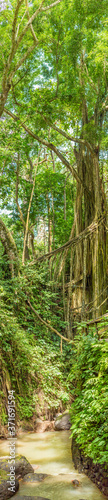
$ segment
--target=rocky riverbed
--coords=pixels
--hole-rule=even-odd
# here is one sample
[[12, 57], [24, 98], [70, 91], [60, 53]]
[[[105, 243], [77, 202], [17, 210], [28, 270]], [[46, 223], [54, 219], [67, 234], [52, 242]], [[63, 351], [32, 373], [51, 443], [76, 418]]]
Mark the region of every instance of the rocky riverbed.
[[[107, 498], [86, 475], [83, 471], [79, 473], [74, 467], [72, 460], [71, 449], [70, 431], [60, 431], [62, 432], [52, 431], [54, 432], [36, 433], [23, 433], [20, 438], [17, 439], [17, 446], [16, 444], [17, 451], [21, 454], [16, 456], [16, 487], [15, 500], [32, 500], [38, 500], [42, 499], [53, 500], [57, 499], [58, 500], [104, 500]], [[11, 495], [7, 496], [7, 490], [3, 490], [5, 485], [7, 489], [7, 483], [6, 475], [9, 470], [8, 465], [9, 467], [8, 460], [1, 459], [1, 477], [4, 472], [6, 476], [1, 478], [0, 491], [0, 500], [7, 500]], [[2, 450], [4, 450], [4, 454], [7, 454], [8, 446], [8, 441], [3, 441], [0, 445], [0, 455]], [[23, 456], [26, 455], [27, 459]]]

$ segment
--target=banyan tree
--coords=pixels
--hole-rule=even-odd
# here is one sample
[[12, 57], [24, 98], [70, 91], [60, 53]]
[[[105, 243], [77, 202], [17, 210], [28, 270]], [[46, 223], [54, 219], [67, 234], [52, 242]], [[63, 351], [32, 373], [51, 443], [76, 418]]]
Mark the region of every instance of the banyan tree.
[[[74, 206], [74, 218], [69, 240], [65, 234], [65, 244], [57, 247], [54, 244], [54, 233], [51, 239], [52, 226], [51, 222], [50, 199], [46, 194], [46, 201], [48, 209], [49, 251], [37, 260], [49, 259], [50, 276], [55, 285], [60, 286], [63, 297], [64, 315], [67, 325], [67, 333], [70, 338], [73, 323], [75, 318], [89, 319], [103, 315], [107, 309], [107, 233], [108, 229], [107, 212], [107, 126], [108, 104], [108, 77], [106, 17], [106, 12], [108, 5], [106, 0], [100, 2], [88, 0], [77, 1], [59, 0], [51, 3], [47, 1], [41, 3], [35, 11], [35, 3], [28, 5], [27, 9], [23, 1], [13, 2], [12, 10], [7, 11], [7, 4], [5, 4], [5, 17], [8, 22], [0, 26], [4, 40], [1, 70], [1, 104], [0, 108], [1, 122], [1, 138], [7, 145], [7, 151], [13, 134], [14, 142], [10, 154], [15, 156], [15, 175], [17, 175], [16, 201], [23, 227], [24, 234], [23, 257], [22, 261], [24, 265], [29, 236], [34, 240], [34, 235], [29, 222], [32, 200], [35, 190], [36, 162], [48, 161], [49, 151], [54, 170], [61, 167], [66, 169], [66, 173], [70, 172], [74, 180], [75, 199]], [[18, 200], [18, 167], [16, 170], [16, 158], [22, 156], [22, 166], [25, 150], [30, 164], [33, 150], [35, 153], [35, 174], [32, 168], [30, 181], [33, 184], [29, 201], [27, 217], [23, 218]], [[16, 248], [12, 239], [1, 220], [1, 239], [10, 260], [10, 266], [12, 277], [14, 273], [12, 260], [16, 261], [17, 257]], [[2, 151], [4, 166], [2, 170], [8, 169], [8, 154], [3, 146]], [[7, 137], [3, 126], [7, 119]], [[34, 261], [36, 264], [34, 248], [32, 244]], [[7, 48], [8, 31], [10, 40]], [[64, 207], [64, 218], [67, 211]], [[40, 144], [42, 149], [40, 157]]]

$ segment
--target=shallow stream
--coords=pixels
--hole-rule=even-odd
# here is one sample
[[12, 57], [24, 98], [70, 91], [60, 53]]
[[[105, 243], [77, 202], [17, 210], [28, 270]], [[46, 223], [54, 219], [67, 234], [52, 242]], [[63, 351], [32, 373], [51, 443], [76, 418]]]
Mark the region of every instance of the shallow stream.
[[[21, 479], [20, 484], [19, 492], [11, 498], [16, 500], [20, 499], [20, 495], [33, 496], [41, 496], [51, 500], [105, 500], [106, 498], [98, 489], [90, 479], [84, 474], [80, 474], [76, 471], [72, 462], [71, 453], [71, 446], [70, 431], [34, 433], [24, 433], [16, 440], [16, 453], [25, 456], [33, 466], [35, 472], [40, 473], [48, 474], [52, 476], [46, 477], [42, 482], [28, 483], [25, 484]], [[0, 456], [7, 456], [9, 452], [9, 446], [8, 441], [2, 441], [0, 444]], [[73, 487], [71, 481], [74, 479], [78, 479], [80, 483], [79, 487], [75, 488]]]

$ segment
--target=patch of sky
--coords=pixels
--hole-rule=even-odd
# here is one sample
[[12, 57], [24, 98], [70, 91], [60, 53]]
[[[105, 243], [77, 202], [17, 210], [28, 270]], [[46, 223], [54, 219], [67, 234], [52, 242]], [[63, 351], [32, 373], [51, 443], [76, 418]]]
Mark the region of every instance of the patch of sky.
[[45, 61], [45, 55], [43, 51], [41, 50], [40, 49], [37, 53], [35, 62], [34, 69], [32, 72], [32, 74], [36, 75], [34, 77], [32, 88], [35, 89], [38, 84], [38, 88], [40, 84], [41, 87], [42, 85], [42, 83], [47, 81], [51, 79], [52, 75], [53, 66], [47, 61]]
[[40, 68], [40, 75], [39, 72], [36, 78], [34, 78], [34, 82], [32, 88], [32, 89], [36, 89], [37, 88], [42, 87], [43, 83], [45, 86], [45, 83], [49, 81], [51, 83], [55, 83], [53, 82], [57, 80], [51, 77], [52, 69], [46, 62], [42, 67], [41, 64], [39, 69], [38, 67], [38, 71]]
[[6, 2], [3, 0], [1, 1], [0, 2], [0, 11], [3, 11], [6, 7]]
[[9, 218], [11, 218], [12, 214], [12, 210], [4, 209], [1, 208], [0, 211], [0, 216], [3, 216], [8, 215]]
[[99, 155], [99, 159], [102, 160], [108, 160], [108, 150], [103, 150], [105, 151], [101, 150], [100, 149]]
[[8, 1], [4, 0], [0, 0], [0, 12], [4, 10], [8, 7], [10, 11], [11, 9], [12, 11], [12, 6], [9, 0]]

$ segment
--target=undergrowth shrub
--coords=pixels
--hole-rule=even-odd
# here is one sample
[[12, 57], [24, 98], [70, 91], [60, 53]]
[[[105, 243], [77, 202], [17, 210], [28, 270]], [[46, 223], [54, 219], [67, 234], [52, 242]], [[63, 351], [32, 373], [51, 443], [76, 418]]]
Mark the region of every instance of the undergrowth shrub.
[[107, 339], [103, 338], [99, 339], [94, 328], [90, 328], [87, 336], [83, 332], [83, 328], [80, 328], [76, 337], [75, 341], [73, 359], [73, 364], [69, 375], [68, 380], [71, 385], [71, 392], [74, 397], [74, 401], [71, 407], [71, 410], [72, 434], [83, 451], [85, 455], [91, 457], [94, 463], [98, 462], [102, 464], [108, 461], [108, 448], [107, 444], [108, 440], [108, 346]]

